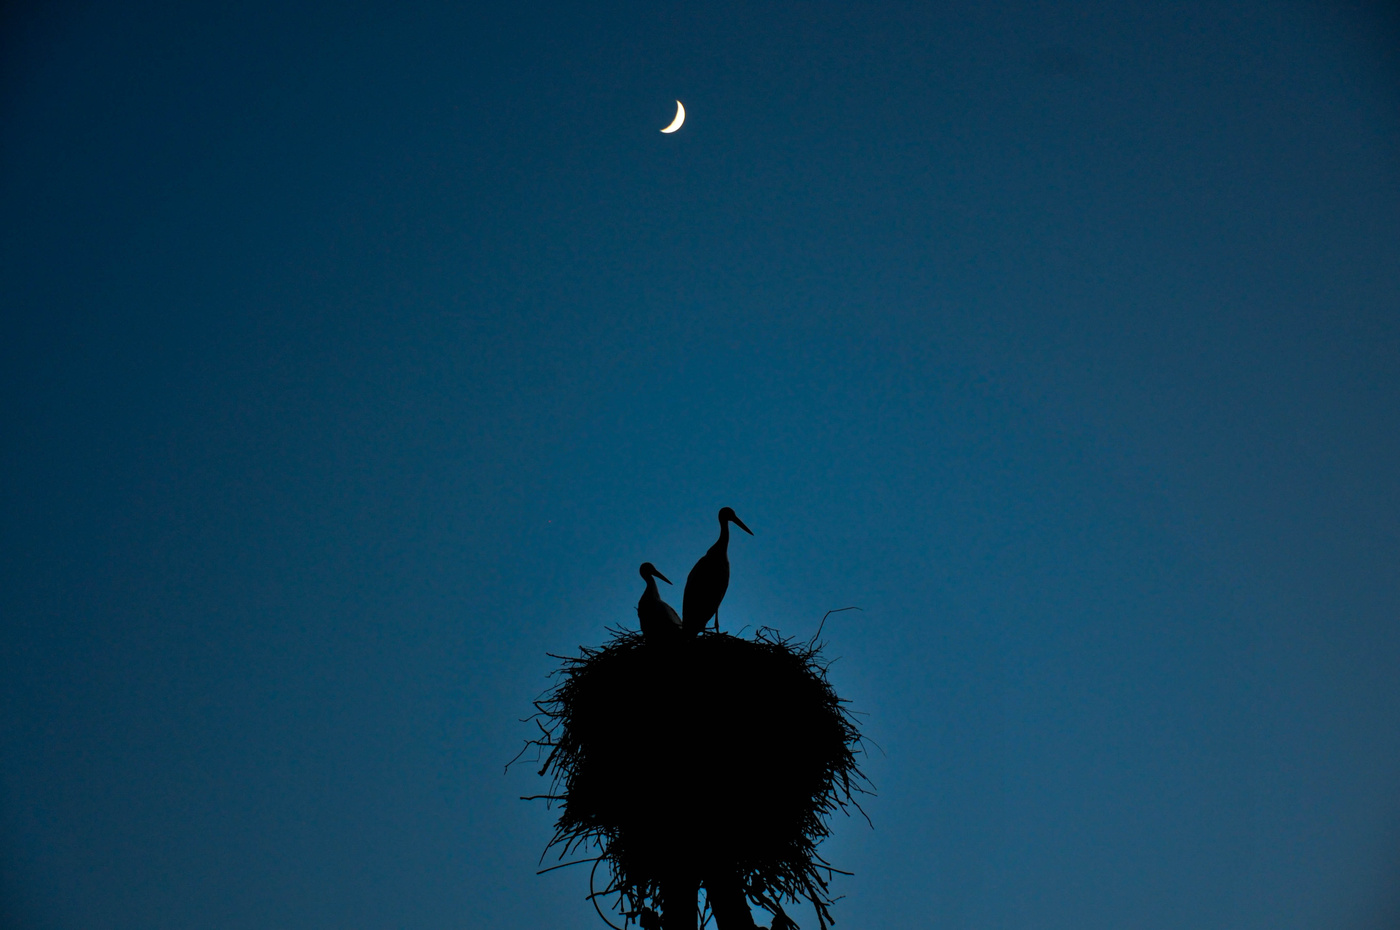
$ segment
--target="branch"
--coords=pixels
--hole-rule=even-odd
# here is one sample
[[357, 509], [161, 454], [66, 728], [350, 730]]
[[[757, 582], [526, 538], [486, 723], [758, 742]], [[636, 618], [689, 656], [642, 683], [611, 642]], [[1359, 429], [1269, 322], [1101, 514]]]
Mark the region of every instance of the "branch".
[[862, 611], [862, 608], [854, 606], [840, 608], [827, 611], [824, 615], [817, 631], [808, 642], [808, 648], [811, 648], [819, 637], [827, 618], [833, 613], [842, 612], [850, 610]]

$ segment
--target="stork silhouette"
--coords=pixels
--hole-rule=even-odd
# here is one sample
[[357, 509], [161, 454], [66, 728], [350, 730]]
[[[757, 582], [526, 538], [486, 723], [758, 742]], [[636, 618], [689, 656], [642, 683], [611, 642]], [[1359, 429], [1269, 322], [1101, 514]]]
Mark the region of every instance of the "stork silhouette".
[[730, 573], [727, 551], [729, 540], [728, 524], [732, 522], [747, 533], [754, 535], [729, 506], [719, 510], [720, 535], [718, 539], [692, 568], [687, 578], [683, 596], [683, 632], [691, 636], [697, 635], [707, 624], [711, 617], [715, 617], [715, 626], [718, 631], [718, 608], [727, 590]]
[[639, 573], [646, 583], [646, 588], [637, 604], [637, 612], [641, 630], [645, 638], [651, 642], [663, 642], [674, 640], [682, 631], [682, 621], [671, 606], [661, 599], [655, 580], [658, 578], [670, 585], [669, 580], [650, 563], [646, 562], [640, 566]]

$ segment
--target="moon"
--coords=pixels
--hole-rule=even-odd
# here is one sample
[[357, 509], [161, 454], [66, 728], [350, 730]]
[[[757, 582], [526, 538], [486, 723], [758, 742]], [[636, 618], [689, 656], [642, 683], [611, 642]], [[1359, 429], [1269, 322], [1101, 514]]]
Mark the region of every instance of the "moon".
[[670, 125], [660, 130], [663, 133], [673, 133], [681, 127], [684, 122], [686, 116], [684, 107], [678, 99], [677, 102], [677, 110], [674, 118]]

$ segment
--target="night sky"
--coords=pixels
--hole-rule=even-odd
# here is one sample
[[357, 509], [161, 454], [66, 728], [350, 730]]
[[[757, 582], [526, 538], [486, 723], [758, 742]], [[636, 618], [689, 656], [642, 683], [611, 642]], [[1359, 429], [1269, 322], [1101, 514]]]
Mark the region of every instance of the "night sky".
[[[717, 535], [716, 510], [731, 505], [756, 535], [735, 534], [722, 626], [810, 636], [828, 611], [829, 674], [869, 734], [870, 820], [838, 818], [823, 854], [837, 867], [838, 928], [1385, 930], [1400, 925], [1400, 15], [1386, 5], [1292, 2], [566, 4], [23, 3], [0, 16], [0, 926], [50, 930], [202, 928], [598, 928], [583, 868], [535, 875], [554, 814], [517, 797], [546, 789], [530, 765], [505, 770], [558, 655], [634, 626], [642, 560], [678, 582]], [[689, 114], [680, 132], [662, 135], [679, 98]]]

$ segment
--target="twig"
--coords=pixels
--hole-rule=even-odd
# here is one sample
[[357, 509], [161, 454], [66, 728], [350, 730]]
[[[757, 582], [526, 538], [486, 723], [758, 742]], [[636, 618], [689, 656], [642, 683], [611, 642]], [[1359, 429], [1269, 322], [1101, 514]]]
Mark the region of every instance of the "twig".
[[542, 875], [555, 870], [575, 865], [586, 863], [591, 861], [595, 863], [601, 859], [601, 856], [577, 860], [557, 865], [541, 870], [537, 870], [536, 875]]
[[601, 856], [595, 862], [589, 878], [590, 895], [588, 897], [599, 916], [602, 920], [615, 930], [625, 930], [611, 922], [602, 911], [597, 902], [598, 895], [608, 893], [594, 891], [594, 879], [598, 866], [603, 861]]
[[815, 644], [821, 633], [827, 618], [833, 613], [851, 610], [861, 611], [863, 609], [854, 605], [837, 609], [829, 610], [825, 613], [817, 630], [807, 644], [809, 650]]

